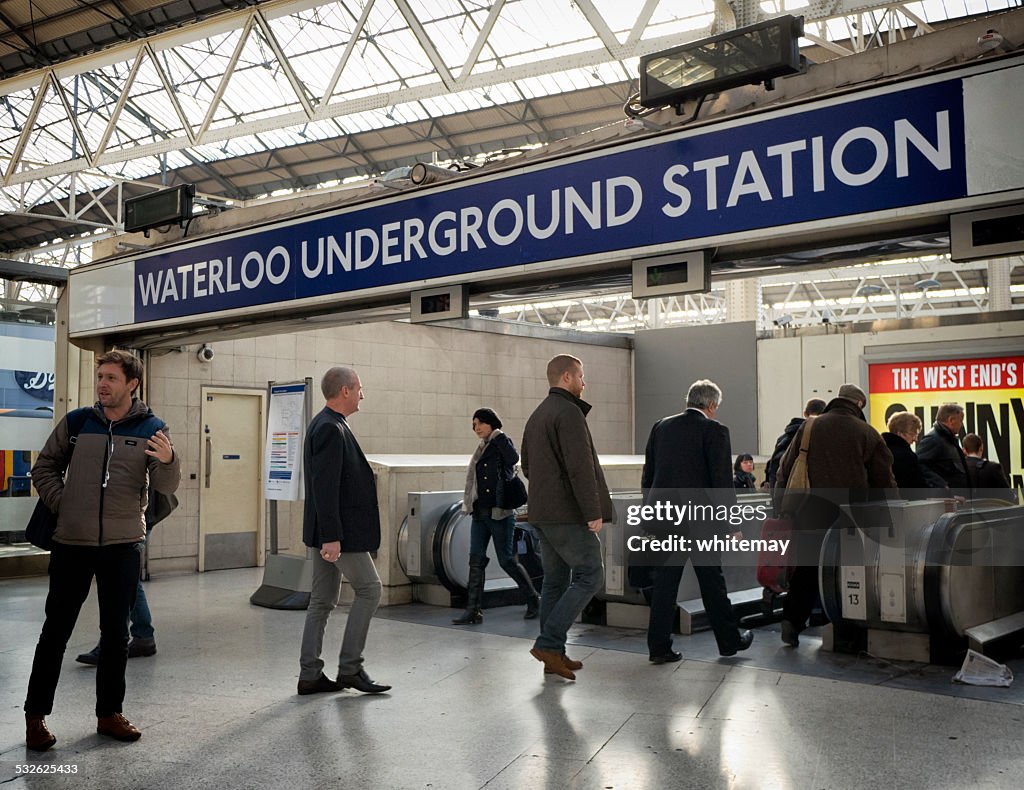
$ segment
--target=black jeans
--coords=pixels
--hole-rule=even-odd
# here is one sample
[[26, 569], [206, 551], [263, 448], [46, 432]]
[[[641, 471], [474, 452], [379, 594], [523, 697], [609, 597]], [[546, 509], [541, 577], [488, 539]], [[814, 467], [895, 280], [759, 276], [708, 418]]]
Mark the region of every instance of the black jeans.
[[[720, 652], [729, 652], [737, 649], [739, 642], [739, 632], [737, 620], [733, 613], [720, 563], [720, 555], [714, 552], [706, 553], [694, 553], [689, 557], [693, 564], [706, 614]], [[650, 605], [650, 615], [647, 639], [650, 656], [666, 654], [672, 649], [672, 637], [677, 601], [677, 594], [687, 557], [684, 553], [673, 558], [673, 564], [667, 564], [655, 569]]]
[[45, 609], [46, 617], [35, 653], [24, 710], [28, 714], [47, 715], [51, 714], [65, 649], [73, 631], [82, 605], [88, 596], [92, 580], [96, 577], [100, 619], [100, 654], [97, 670], [97, 692], [96, 715], [100, 717], [120, 713], [125, 693], [125, 673], [129, 632], [128, 617], [135, 600], [140, 572], [142, 544], [120, 544], [100, 547], [67, 545], [55, 543], [51, 553], [48, 572], [50, 583]]

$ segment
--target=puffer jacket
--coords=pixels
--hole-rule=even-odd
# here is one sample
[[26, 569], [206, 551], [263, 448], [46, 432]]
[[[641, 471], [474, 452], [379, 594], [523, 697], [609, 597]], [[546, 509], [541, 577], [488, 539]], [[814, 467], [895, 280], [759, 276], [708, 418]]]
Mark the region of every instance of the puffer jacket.
[[[31, 472], [32, 480], [44, 504], [59, 515], [53, 540], [63, 544], [95, 546], [139, 542], [147, 535], [144, 518], [150, 485], [163, 494], [172, 494], [180, 483], [180, 467], [177, 452], [167, 465], [145, 454], [148, 439], [161, 429], [169, 437], [167, 426], [140, 400], [134, 399], [126, 416], [111, 424], [99, 404], [72, 412], [60, 421], [47, 440]], [[69, 422], [81, 426], [73, 443]]]

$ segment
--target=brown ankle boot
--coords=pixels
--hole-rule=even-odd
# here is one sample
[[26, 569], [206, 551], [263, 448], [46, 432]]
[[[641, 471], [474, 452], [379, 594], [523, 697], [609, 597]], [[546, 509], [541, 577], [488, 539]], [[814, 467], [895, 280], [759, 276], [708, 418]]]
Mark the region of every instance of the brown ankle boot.
[[120, 713], [116, 713], [109, 716], [99, 717], [97, 721], [97, 732], [101, 734], [110, 736], [118, 740], [125, 741], [135, 741], [139, 739], [142, 733], [136, 728]]
[[45, 721], [45, 717], [41, 715], [26, 714], [26, 745], [28, 749], [35, 751], [45, 751], [52, 747], [56, 742], [56, 738], [48, 728]]

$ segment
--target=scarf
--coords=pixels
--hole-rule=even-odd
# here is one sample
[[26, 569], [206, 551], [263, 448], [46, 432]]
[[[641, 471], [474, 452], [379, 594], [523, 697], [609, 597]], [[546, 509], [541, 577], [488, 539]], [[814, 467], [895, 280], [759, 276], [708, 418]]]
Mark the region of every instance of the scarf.
[[[468, 466], [466, 483], [460, 512], [471, 514], [473, 510], [473, 504], [477, 498], [477, 482], [476, 467], [490, 440], [502, 434], [501, 429], [494, 429], [487, 439], [481, 441], [474, 453]], [[491, 518], [497, 520], [503, 519], [515, 511], [495, 507], [491, 509]]]

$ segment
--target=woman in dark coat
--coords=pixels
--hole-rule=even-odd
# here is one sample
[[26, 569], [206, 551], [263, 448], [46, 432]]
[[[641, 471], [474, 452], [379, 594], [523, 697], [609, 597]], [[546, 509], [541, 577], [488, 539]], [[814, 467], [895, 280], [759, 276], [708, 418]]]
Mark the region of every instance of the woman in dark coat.
[[738, 455], [734, 464], [734, 478], [733, 482], [736, 489], [756, 490], [756, 480], [753, 474], [754, 462], [752, 455], [743, 453]]
[[929, 495], [929, 485], [917, 456], [911, 446], [919, 438], [922, 428], [921, 420], [912, 413], [904, 411], [893, 414], [888, 421], [887, 426], [888, 431], [881, 434], [893, 457], [893, 474], [902, 497], [906, 499], [926, 499]]
[[515, 521], [514, 511], [501, 508], [497, 499], [500, 483], [511, 478], [520, 457], [512, 442], [501, 430], [502, 422], [493, 409], [481, 408], [474, 413], [472, 423], [473, 430], [481, 441], [469, 465], [462, 507], [463, 512], [472, 514], [467, 605], [464, 614], [452, 622], [456, 624], [482, 624], [482, 598], [486, 574], [488, 544], [493, 537], [496, 553], [500, 566], [516, 583], [528, 601], [524, 619], [533, 619], [539, 615], [539, 597], [527, 572], [519, 562], [513, 550], [513, 540]]

